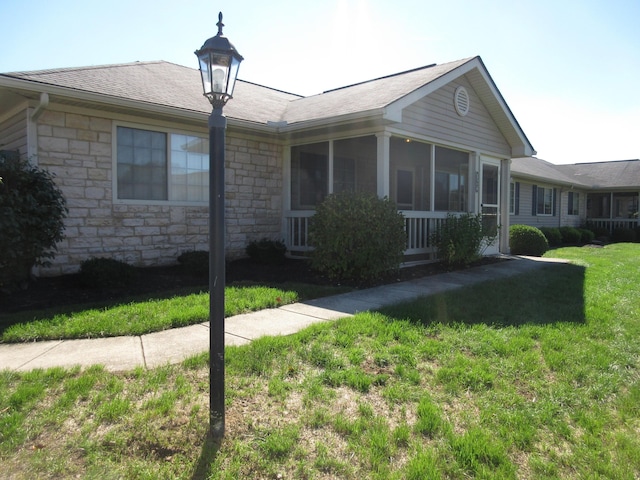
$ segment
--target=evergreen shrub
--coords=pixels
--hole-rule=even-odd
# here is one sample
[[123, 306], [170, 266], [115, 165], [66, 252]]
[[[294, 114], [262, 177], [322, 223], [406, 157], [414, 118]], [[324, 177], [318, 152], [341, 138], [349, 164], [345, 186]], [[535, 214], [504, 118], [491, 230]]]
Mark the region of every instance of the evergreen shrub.
[[588, 244], [592, 242], [595, 238], [595, 234], [592, 230], [585, 228], [579, 228], [578, 231], [580, 232], [581, 236], [581, 243], [584, 244]]
[[[483, 230], [482, 216], [474, 214], [464, 213], [466, 214], [458, 215], [449, 214], [446, 220], [432, 237], [431, 239], [437, 250], [437, 258], [449, 266], [466, 266], [482, 257], [482, 247], [488, 233]], [[492, 232], [495, 236], [489, 237], [488, 244], [494, 243], [498, 232]]]
[[81, 285], [91, 288], [99, 288], [124, 287], [131, 284], [136, 279], [136, 270], [133, 266], [121, 261], [110, 258], [91, 258], [81, 263], [79, 278]]
[[284, 263], [285, 259], [285, 255], [287, 250], [285, 244], [281, 241], [272, 240], [267, 238], [264, 238], [258, 241], [253, 241], [248, 244], [245, 250], [251, 260], [257, 263], [272, 265], [280, 265]]
[[209, 252], [201, 250], [195, 250], [191, 251], [187, 251], [182, 253], [178, 256], [177, 260], [183, 270], [190, 274], [198, 276], [207, 276], [209, 271]]
[[512, 254], [517, 255], [542, 256], [548, 250], [549, 246], [547, 239], [539, 229], [531, 226], [517, 224], [511, 226], [509, 232], [509, 241]]
[[11, 291], [16, 288], [27, 288], [31, 275], [31, 270], [34, 265], [48, 265], [55, 256], [57, 243], [64, 238], [64, 220], [68, 212], [65, 199], [61, 191], [56, 185], [52, 174], [19, 158], [17, 154], [0, 153], [0, 224], [0, 289]]
[[539, 227], [540, 231], [544, 234], [548, 242], [549, 246], [558, 246], [562, 244], [562, 236], [559, 228], [555, 227]]
[[559, 228], [560, 233], [562, 237], [562, 242], [565, 244], [573, 245], [581, 243], [581, 239], [582, 235], [575, 227], [564, 226]]
[[404, 227], [404, 218], [394, 203], [385, 198], [381, 199], [370, 193], [347, 191], [329, 195], [317, 208], [316, 213], [311, 219], [309, 229], [309, 240], [314, 249], [311, 255], [311, 263], [313, 268], [334, 280], [361, 283], [366, 283], [379, 278], [386, 273], [399, 268], [406, 245], [406, 235]]

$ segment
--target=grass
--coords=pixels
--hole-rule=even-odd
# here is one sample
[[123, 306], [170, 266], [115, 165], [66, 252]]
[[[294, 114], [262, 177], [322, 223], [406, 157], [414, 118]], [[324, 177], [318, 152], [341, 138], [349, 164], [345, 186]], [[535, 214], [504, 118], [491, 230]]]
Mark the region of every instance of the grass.
[[479, 478], [506, 479], [597, 478], [634, 479], [640, 476], [640, 298], [633, 286], [640, 284], [640, 245], [619, 244], [601, 248], [572, 248], [556, 250], [549, 254], [573, 260], [573, 265], [554, 264], [509, 280], [492, 282], [311, 327], [292, 336], [262, 338], [242, 347], [226, 348], [226, 437], [218, 447], [207, 442], [208, 398], [208, 356], [204, 354], [173, 366], [115, 374], [96, 366], [83, 371], [58, 369], [0, 373], [0, 459], [3, 475], [13, 478], [195, 478], [398, 479]]
[[[130, 299], [124, 303], [96, 308], [90, 307], [83, 309], [76, 306], [58, 313], [47, 310], [25, 312], [1, 317], [1, 324], [6, 325], [0, 335], [0, 342], [22, 342], [44, 340], [107, 337], [123, 335], [139, 335], [209, 321], [209, 292], [198, 293], [177, 293], [166, 298], [154, 299]], [[298, 284], [286, 284], [281, 288], [253, 285], [228, 286], [225, 290], [225, 315], [229, 316], [269, 308], [274, 308], [306, 299], [338, 293], [346, 289], [323, 286], [314, 286]]]

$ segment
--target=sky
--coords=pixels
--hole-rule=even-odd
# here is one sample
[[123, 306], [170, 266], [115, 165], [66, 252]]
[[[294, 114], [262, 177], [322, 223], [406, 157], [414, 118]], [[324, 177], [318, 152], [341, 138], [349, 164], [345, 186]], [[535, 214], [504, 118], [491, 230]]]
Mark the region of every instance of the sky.
[[244, 58], [238, 78], [304, 96], [435, 63], [443, 63], [479, 55], [517, 120], [541, 159], [560, 164], [640, 158], [640, 0], [451, 0], [434, 2], [427, 0], [129, 0], [0, 0], [0, 16], [3, 20], [0, 60], [0, 73], [58, 68], [162, 60], [197, 68], [197, 60], [193, 52], [217, 32], [218, 11], [223, 11], [224, 33]]

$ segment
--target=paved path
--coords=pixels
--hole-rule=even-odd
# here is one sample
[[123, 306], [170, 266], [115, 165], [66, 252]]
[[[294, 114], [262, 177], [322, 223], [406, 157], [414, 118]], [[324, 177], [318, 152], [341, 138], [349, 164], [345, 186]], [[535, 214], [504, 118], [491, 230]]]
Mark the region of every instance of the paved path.
[[[284, 335], [294, 333], [314, 323], [333, 320], [365, 311], [485, 281], [514, 276], [548, 263], [565, 261], [535, 257], [512, 257], [509, 261], [372, 288], [342, 294], [231, 317], [225, 319], [225, 345], [242, 345], [264, 335]], [[47, 341], [18, 344], [0, 344], [0, 370], [7, 369], [21, 371], [59, 366], [66, 367], [102, 364], [110, 371], [124, 371], [140, 366], [151, 368], [169, 363], [178, 363], [188, 357], [209, 350], [209, 322], [144, 335], [93, 339]]]

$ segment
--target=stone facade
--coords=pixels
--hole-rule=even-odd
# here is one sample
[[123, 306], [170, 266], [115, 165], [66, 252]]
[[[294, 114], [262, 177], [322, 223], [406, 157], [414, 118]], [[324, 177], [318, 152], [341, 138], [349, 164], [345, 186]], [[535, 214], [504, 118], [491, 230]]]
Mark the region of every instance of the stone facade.
[[[110, 257], [138, 266], [166, 265], [175, 263], [179, 253], [191, 250], [208, 250], [208, 205], [181, 205], [168, 202], [126, 202], [114, 200], [113, 183], [114, 154], [113, 150], [114, 120], [88, 114], [71, 113], [50, 108], [40, 116], [37, 126], [37, 163], [52, 172], [67, 201], [69, 213], [65, 223], [65, 238], [58, 246], [58, 252], [50, 267], [40, 268], [39, 275], [50, 276], [76, 272], [82, 261], [92, 257]], [[253, 240], [263, 238], [281, 239], [282, 205], [282, 147], [276, 144], [242, 138], [229, 129], [227, 133], [226, 176], [226, 242], [227, 256], [231, 258], [243, 256], [246, 245]]]

